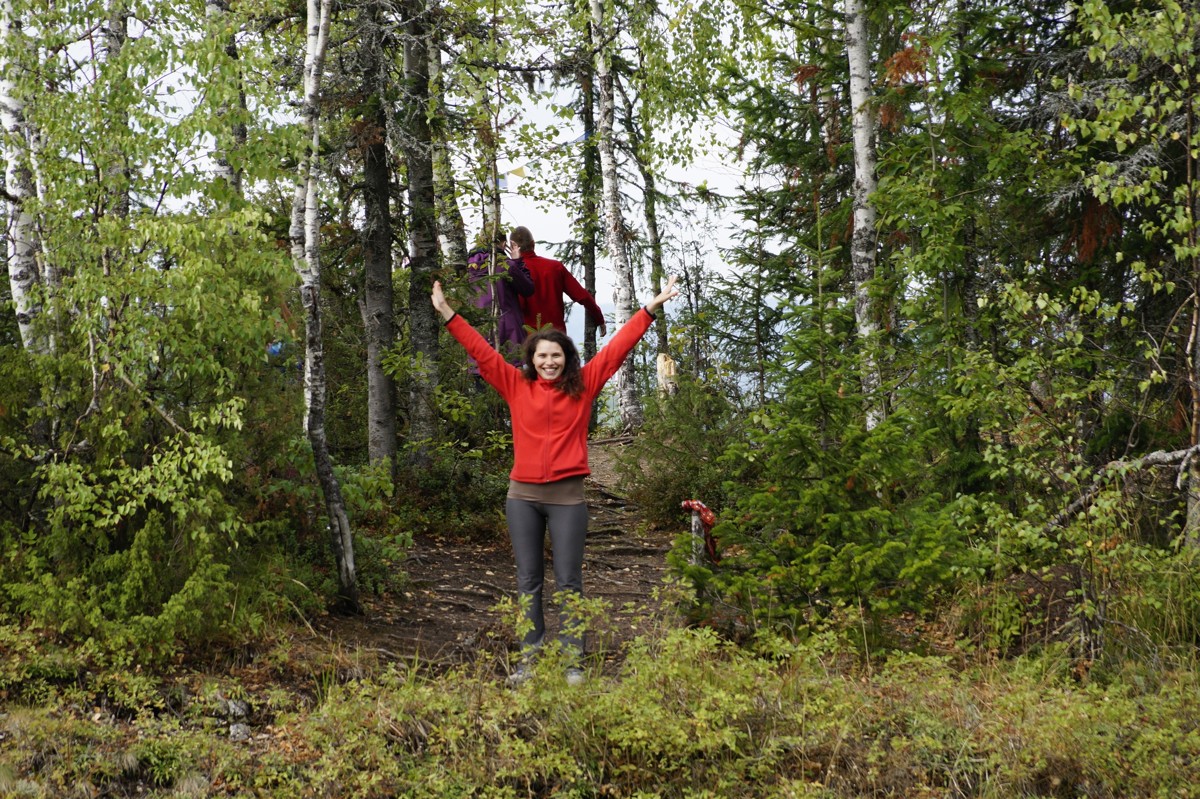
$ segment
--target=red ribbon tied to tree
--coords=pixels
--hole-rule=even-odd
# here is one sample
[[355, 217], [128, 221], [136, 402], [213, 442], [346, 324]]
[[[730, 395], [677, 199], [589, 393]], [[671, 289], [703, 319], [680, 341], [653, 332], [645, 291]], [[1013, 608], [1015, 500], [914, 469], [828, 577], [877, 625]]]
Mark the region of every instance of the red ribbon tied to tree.
[[716, 564], [720, 560], [717, 550], [717, 544], [711, 532], [716, 520], [715, 514], [701, 500], [684, 500], [680, 506], [697, 514], [703, 526], [705, 546], [708, 555], [712, 562]]

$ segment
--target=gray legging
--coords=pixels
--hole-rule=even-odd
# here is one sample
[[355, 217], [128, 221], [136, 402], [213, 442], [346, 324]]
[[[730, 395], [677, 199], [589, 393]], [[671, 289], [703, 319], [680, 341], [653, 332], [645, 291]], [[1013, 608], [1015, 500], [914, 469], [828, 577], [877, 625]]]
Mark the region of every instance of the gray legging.
[[[582, 564], [588, 521], [587, 504], [557, 505], [510, 498], [506, 502], [506, 513], [516, 566], [518, 591], [522, 595], [529, 595], [530, 603], [527, 616], [534, 625], [522, 642], [523, 648], [540, 646], [544, 637], [545, 627], [543, 614], [544, 542], [547, 525], [550, 532], [555, 580], [559, 591], [569, 591], [582, 595]], [[575, 621], [560, 612], [560, 642], [582, 654], [584, 643], [582, 633], [574, 634]]]

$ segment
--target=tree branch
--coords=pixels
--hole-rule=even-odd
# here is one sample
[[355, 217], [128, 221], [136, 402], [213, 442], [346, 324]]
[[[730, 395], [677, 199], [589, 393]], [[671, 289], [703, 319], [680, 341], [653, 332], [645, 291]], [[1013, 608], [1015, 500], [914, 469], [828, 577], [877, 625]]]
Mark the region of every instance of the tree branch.
[[1090, 505], [1112, 477], [1131, 471], [1164, 466], [1176, 466], [1178, 470], [1176, 486], [1182, 488], [1188, 466], [1193, 459], [1200, 455], [1200, 445], [1180, 450], [1152, 452], [1131, 461], [1118, 460], [1110, 462], [1101, 468], [1093, 478], [1092, 484], [1080, 495], [1054, 517], [1044, 528], [1047, 532], [1064, 525], [1073, 517], [1082, 512]]

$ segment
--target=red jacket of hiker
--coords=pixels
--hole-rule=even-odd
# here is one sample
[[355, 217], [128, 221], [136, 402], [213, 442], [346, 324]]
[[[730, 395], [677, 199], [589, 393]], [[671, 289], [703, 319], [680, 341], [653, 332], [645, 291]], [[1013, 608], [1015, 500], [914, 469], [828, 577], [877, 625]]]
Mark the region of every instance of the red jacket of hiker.
[[466, 320], [456, 314], [445, 324], [448, 330], [477, 362], [481, 376], [500, 393], [510, 407], [515, 461], [509, 477], [519, 482], [545, 483], [570, 477], [590, 474], [587, 452], [587, 432], [592, 403], [607, 382], [652, 324], [654, 316], [642, 307], [592, 359], [582, 366], [584, 390], [578, 398], [573, 398], [542, 379], [528, 380], [520, 369], [507, 362]]
[[534, 294], [520, 297], [524, 324], [537, 330], [548, 324], [561, 331], [566, 332], [564, 303], [562, 298], [564, 294], [584, 306], [593, 323], [599, 326], [604, 324], [604, 316], [593, 296], [576, 280], [561, 262], [540, 256], [530, 250], [521, 253], [521, 259], [529, 270], [534, 286]]

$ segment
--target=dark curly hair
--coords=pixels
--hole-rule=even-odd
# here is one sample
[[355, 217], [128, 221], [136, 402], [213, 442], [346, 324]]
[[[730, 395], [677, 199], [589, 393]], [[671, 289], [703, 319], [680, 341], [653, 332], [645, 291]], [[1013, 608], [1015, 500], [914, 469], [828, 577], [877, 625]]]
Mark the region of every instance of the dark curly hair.
[[565, 360], [562, 376], [553, 384], [556, 388], [574, 398], [578, 398], [582, 393], [584, 388], [581, 369], [581, 360], [574, 342], [564, 333], [556, 329], [550, 328], [531, 334], [524, 343], [524, 362], [522, 368], [523, 376], [528, 380], [533, 381], [539, 378], [533, 363], [533, 356], [540, 341], [547, 341], [558, 344], [564, 352]]

